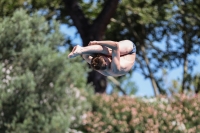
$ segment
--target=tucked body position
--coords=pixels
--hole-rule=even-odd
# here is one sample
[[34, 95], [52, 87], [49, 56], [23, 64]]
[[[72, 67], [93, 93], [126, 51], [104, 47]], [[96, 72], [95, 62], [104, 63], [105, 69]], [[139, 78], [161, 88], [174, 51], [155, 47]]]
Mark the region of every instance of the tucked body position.
[[132, 69], [135, 62], [136, 54], [136, 48], [133, 42], [129, 40], [123, 40], [118, 42], [114, 41], [91, 41], [86, 47], [82, 47], [78, 45], [74, 47], [70, 54], [69, 53], [68, 58], [73, 58], [79, 55], [81, 55], [84, 59], [86, 61], [90, 64], [93, 69], [106, 76], [115, 76], [113, 77], [125, 75], [127, 73]]

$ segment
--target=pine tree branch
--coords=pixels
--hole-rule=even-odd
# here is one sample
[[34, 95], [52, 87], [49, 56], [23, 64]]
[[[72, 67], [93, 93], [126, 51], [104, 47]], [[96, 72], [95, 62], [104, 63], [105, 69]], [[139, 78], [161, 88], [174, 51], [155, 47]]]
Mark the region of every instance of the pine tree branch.
[[136, 59], [139, 64], [140, 64], [140, 69], [143, 71], [141, 72], [144, 76], [146, 78], [144, 79], [149, 78], [151, 77], [147, 74], [146, 74], [144, 66], [140, 60], [138, 59]]

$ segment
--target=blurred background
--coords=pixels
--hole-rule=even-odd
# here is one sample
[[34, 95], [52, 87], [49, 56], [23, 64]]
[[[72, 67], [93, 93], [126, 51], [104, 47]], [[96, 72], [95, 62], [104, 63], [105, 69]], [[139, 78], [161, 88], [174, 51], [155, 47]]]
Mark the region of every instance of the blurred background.
[[[144, 132], [196, 132], [200, 131], [199, 116], [199, 110], [200, 98], [198, 94], [200, 89], [200, 11], [198, 10], [200, 2], [193, 0], [117, 0], [29, 0], [0, 0], [0, 79], [0, 133], [76, 133], [85, 133], [89, 132], [96, 133], [115, 133], [119, 132], [123, 133]], [[137, 56], [135, 64], [132, 70], [124, 76], [118, 77], [106, 77], [97, 72], [92, 70], [86, 62], [80, 57], [73, 59], [68, 59], [67, 56], [75, 45], [87, 46], [90, 40], [108, 40], [119, 41], [127, 39], [130, 40], [137, 46]]]

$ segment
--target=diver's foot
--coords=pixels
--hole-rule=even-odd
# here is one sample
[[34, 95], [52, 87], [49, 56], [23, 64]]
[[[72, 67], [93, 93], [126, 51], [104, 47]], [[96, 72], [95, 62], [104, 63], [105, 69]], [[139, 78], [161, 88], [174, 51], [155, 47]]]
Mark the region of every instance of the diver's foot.
[[81, 46], [78, 45], [74, 47], [72, 51], [68, 56], [68, 58], [73, 58], [81, 54]]

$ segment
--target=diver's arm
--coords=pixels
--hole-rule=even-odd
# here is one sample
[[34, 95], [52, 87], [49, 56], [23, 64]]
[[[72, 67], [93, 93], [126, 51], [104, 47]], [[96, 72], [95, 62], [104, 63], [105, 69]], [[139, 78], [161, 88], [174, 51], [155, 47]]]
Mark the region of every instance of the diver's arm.
[[90, 55], [95, 54], [103, 54], [109, 56], [111, 56], [112, 50], [107, 47], [98, 45], [94, 45], [90, 46], [82, 47], [78, 45], [77, 46], [76, 45], [68, 56], [68, 58], [73, 58], [79, 55], [85, 54], [89, 55], [88, 54]]
[[112, 49], [116, 49], [118, 47], [119, 43], [120, 42], [112, 41], [89, 41], [91, 42], [87, 45], [93, 46], [98, 45], [105, 46]]

